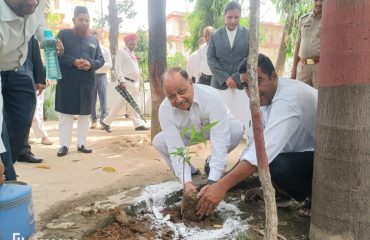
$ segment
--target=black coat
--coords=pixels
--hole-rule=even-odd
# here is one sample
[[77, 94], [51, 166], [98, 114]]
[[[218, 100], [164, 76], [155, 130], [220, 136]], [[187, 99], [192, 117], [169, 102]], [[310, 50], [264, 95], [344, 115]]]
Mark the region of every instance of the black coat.
[[29, 47], [28, 56], [31, 60], [32, 58], [33, 69], [33, 73], [34, 83], [37, 84], [42, 84], [46, 85], [46, 73], [42, 60], [38, 41], [32, 35], [32, 37], [29, 42]]
[[[104, 65], [104, 59], [97, 39], [92, 36], [82, 38], [76, 35], [72, 29], [66, 29], [59, 32], [58, 37], [62, 42], [64, 46], [64, 54], [59, 58], [59, 62], [62, 76], [62, 79], [58, 80], [56, 90], [55, 111], [62, 113], [76, 115], [88, 115], [91, 113], [93, 94], [95, 79], [95, 71]], [[87, 71], [77, 69], [74, 65], [74, 61], [80, 58], [87, 59], [91, 64], [91, 68]]]

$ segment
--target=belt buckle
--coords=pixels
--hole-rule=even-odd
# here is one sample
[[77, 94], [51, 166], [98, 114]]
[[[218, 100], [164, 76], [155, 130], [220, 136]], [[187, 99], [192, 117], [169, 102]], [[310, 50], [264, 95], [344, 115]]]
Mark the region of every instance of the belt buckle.
[[306, 64], [310, 65], [315, 63], [314, 60], [315, 59], [306, 59]]

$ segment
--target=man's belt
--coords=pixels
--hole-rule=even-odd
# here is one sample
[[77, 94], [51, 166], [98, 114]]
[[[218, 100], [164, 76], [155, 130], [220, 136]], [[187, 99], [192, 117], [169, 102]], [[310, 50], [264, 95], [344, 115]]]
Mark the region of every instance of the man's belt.
[[301, 59], [301, 62], [304, 64], [310, 65], [319, 63], [320, 61], [320, 57], [318, 56], [316, 57], [314, 57], [306, 59]]
[[107, 74], [105, 73], [96, 73], [96, 76], [100, 77], [101, 76], [105, 76]]
[[124, 77], [125, 80], [135, 83], [136, 81], [127, 77]]

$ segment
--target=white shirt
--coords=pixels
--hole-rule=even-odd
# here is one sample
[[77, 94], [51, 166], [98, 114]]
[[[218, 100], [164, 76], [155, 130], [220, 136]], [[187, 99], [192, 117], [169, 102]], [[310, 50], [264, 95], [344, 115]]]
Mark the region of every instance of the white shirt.
[[126, 82], [125, 77], [136, 81], [140, 79], [140, 71], [139, 67], [138, 62], [133, 52], [132, 52], [127, 48], [125, 47], [124, 49], [120, 49], [117, 54], [116, 56], [115, 63], [115, 70], [119, 79], [122, 82]]
[[[317, 90], [300, 81], [281, 78], [279, 81], [277, 90], [271, 104], [260, 108], [263, 116], [264, 132], [265, 146], [269, 164], [276, 156], [281, 153], [292, 152], [314, 151], [317, 108]], [[246, 149], [242, 155], [241, 160], [245, 160], [257, 167], [257, 160], [255, 146], [253, 139], [249, 149]]]
[[197, 83], [200, 74], [199, 73], [198, 53], [198, 52], [199, 51], [194, 51], [189, 57], [186, 70], [187, 73], [190, 78], [195, 77]]
[[[228, 149], [230, 142], [229, 122], [231, 118], [234, 118], [229, 112], [227, 108], [216, 89], [205, 85], [194, 84], [194, 99], [189, 111], [185, 111], [171, 106], [168, 98], [165, 98], [161, 104], [159, 110], [159, 119], [161, 127], [169, 153], [176, 151], [176, 148], [185, 146], [181, 137], [181, 132], [183, 128], [190, 128], [194, 127], [198, 130], [207, 123], [218, 121], [218, 122], [210, 131], [210, 140], [212, 145], [211, 156], [211, 160], [214, 164], [215, 167], [210, 169], [209, 180], [217, 181], [223, 176], [226, 165]], [[173, 167], [176, 175], [182, 182], [183, 170], [182, 160], [178, 157], [170, 155]], [[185, 183], [191, 180], [191, 170], [188, 164], [185, 168]]]
[[111, 55], [109, 49], [102, 45], [100, 45], [100, 46], [103, 56], [105, 62], [103, 66], [97, 70], [96, 69], [96, 74], [99, 74], [106, 73], [110, 70], [112, 66], [112, 62]]
[[226, 27], [228, 39], [229, 39], [230, 46], [232, 49], [233, 44], [237, 31], [238, 27], [237, 27], [233, 30], [231, 31]]
[[199, 48], [197, 52], [198, 61], [197, 61], [199, 65], [199, 74], [212, 75], [212, 73], [209, 67], [207, 57], [207, 53], [208, 45], [207, 43], [203, 43]]
[[[41, 0], [34, 13], [24, 18], [16, 15], [9, 7], [4, 0], [0, 0], [0, 72], [3, 71], [13, 70], [24, 64], [27, 57], [28, 51], [28, 42], [38, 29], [38, 39], [42, 40], [43, 39], [41, 26], [43, 26], [44, 20], [44, 0]], [[0, 94], [0, 134], [2, 133], [3, 119], [3, 100], [1, 92]], [[4, 152], [6, 151], [1, 136], [0, 139], [0, 153]], [[1, 75], [0, 77], [0, 90], [1, 88]]]
[[27, 57], [28, 49], [28, 42], [32, 36], [36, 33], [39, 40], [43, 40], [43, 29], [47, 27], [44, 26], [44, 0], [41, 0], [34, 13], [23, 18], [16, 15], [9, 7], [4, 0], [0, 0], [0, 70], [5, 71], [16, 69], [24, 63]]

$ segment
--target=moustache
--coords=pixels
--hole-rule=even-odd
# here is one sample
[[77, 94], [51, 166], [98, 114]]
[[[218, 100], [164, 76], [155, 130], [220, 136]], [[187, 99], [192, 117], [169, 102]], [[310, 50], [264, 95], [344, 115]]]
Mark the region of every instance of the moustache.
[[176, 103], [176, 105], [177, 107], [181, 105], [182, 104], [186, 103], [187, 101], [186, 100], [182, 100], [182, 101]]

